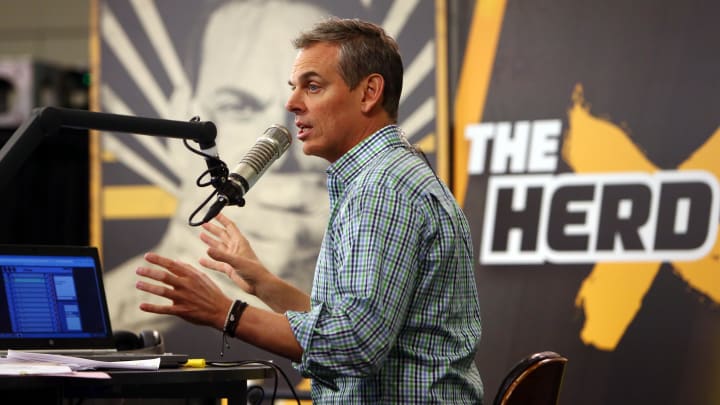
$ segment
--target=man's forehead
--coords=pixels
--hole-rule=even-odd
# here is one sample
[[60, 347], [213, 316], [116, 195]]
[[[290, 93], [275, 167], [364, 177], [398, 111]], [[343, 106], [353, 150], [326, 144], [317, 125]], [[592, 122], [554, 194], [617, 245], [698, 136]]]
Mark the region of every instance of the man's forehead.
[[326, 47], [324, 43], [304, 48], [299, 51], [293, 64], [291, 75], [291, 79], [298, 80], [312, 76], [322, 77], [328, 75], [330, 71], [334, 70], [337, 63], [337, 47], [328, 44]]
[[322, 74], [314, 70], [310, 70], [299, 72], [294, 70], [293, 73], [294, 73], [288, 81], [289, 84], [292, 85], [300, 82], [300, 83], [309, 81], [314, 80], [320, 80], [324, 77]]

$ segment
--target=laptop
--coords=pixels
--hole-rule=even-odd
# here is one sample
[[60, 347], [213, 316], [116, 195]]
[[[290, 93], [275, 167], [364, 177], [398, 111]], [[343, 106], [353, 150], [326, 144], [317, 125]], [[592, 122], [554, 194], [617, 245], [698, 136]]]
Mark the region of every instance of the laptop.
[[68, 355], [104, 361], [135, 360], [161, 357], [160, 367], [179, 367], [188, 361], [188, 355], [169, 353], [145, 353], [117, 351], [103, 284], [102, 270], [97, 248], [84, 246], [0, 245], [0, 355], [5, 355], [9, 349], [22, 350]]

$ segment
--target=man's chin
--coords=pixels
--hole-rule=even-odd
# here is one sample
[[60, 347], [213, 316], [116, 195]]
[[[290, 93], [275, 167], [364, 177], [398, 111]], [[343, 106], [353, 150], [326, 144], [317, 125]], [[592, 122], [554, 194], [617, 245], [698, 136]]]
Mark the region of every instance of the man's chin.
[[305, 140], [304, 142], [303, 140], [303, 145], [302, 149], [304, 154], [308, 156], [316, 156], [320, 157], [317, 152], [317, 148], [315, 147], [314, 146], [311, 140]]
[[333, 157], [327, 154], [327, 152], [319, 148], [314, 148], [310, 147], [312, 148], [303, 148], [303, 152], [308, 156], [312, 156], [323, 160], [325, 163], [330, 162], [330, 163], [334, 162], [337, 158], [337, 157], [333, 158]]
[[307, 143], [308, 142], [303, 141], [302, 148], [303, 154], [307, 156], [312, 156], [311, 152], [312, 150], [311, 146]]

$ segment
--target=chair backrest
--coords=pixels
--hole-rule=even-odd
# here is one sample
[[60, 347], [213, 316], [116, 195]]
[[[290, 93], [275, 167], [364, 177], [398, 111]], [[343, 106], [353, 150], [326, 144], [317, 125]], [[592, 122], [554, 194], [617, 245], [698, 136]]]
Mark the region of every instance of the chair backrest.
[[532, 354], [518, 362], [506, 376], [503, 381], [494, 400], [493, 405], [557, 405], [567, 359], [557, 353], [550, 351], [545, 351]]

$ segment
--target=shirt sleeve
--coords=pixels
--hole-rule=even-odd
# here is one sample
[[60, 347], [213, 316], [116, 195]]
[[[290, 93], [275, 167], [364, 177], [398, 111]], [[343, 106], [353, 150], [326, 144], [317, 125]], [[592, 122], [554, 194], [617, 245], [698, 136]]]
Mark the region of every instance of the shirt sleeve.
[[[319, 259], [318, 271], [333, 272], [329, 286], [333, 291], [332, 299], [315, 302], [310, 312], [290, 312], [286, 314], [297, 339], [304, 350], [302, 361], [294, 366], [303, 374], [329, 385], [334, 378], [340, 376], [367, 376], [378, 370], [392, 348], [406, 317], [418, 276], [423, 225], [423, 217], [415, 211], [405, 196], [390, 187], [362, 187], [362, 192], [348, 197], [334, 219], [326, 235], [334, 253], [331, 258]], [[333, 262], [322, 264], [322, 260]]]

